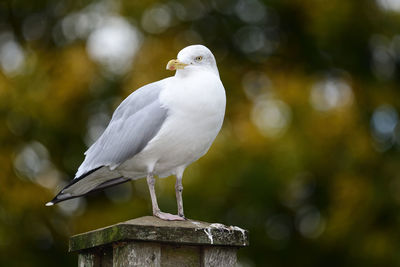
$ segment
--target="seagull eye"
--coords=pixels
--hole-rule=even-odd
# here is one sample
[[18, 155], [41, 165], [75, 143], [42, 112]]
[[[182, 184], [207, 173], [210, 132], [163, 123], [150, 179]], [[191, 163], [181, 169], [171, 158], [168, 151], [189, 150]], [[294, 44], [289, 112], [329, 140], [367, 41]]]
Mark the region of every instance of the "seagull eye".
[[198, 56], [194, 59], [199, 62], [200, 61], [204, 58], [202, 56]]

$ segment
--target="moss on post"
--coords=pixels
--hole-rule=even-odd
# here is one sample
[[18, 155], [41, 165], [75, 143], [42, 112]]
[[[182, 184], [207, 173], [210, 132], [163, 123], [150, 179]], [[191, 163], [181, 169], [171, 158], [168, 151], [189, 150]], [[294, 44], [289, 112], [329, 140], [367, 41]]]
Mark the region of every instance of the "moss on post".
[[164, 221], [152, 216], [146, 216], [74, 236], [70, 240], [70, 251], [79, 251], [79, 266], [205, 266], [233, 266], [236, 262], [236, 253], [238, 248], [249, 245], [248, 232], [238, 227], [187, 220], [188, 221]]

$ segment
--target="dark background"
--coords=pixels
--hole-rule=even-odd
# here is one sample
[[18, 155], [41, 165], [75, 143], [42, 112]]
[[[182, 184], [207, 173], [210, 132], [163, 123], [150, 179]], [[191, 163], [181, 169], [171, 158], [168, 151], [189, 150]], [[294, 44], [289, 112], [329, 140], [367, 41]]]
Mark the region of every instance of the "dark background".
[[[77, 258], [67, 252], [68, 236], [152, 213], [145, 180], [137, 180], [88, 197], [70, 201], [48, 208], [43, 205], [72, 178], [83, 158], [83, 152], [101, 134], [113, 111], [123, 99], [138, 87], [174, 74], [165, 70], [166, 63], [187, 45], [200, 43], [210, 48], [216, 57], [227, 95], [227, 110], [223, 128], [207, 155], [189, 167], [184, 176], [184, 201], [187, 218], [239, 226], [251, 232], [251, 246], [239, 252], [239, 266], [400, 266], [400, 133], [399, 118], [400, 0], [325, 0], [141, 1], [124, 0], [114, 1], [19, 0], [0, 2], [0, 266], [75, 266]], [[175, 214], [174, 177], [158, 180], [157, 188], [161, 209]]]

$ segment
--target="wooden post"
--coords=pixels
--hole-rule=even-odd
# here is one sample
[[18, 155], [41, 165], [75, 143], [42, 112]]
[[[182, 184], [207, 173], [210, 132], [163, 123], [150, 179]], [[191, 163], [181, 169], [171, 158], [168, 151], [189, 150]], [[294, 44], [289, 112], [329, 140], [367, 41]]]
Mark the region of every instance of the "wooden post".
[[189, 220], [185, 221], [164, 221], [152, 216], [146, 216], [70, 237], [69, 251], [78, 253], [78, 267], [100, 267], [150, 266], [236, 266], [236, 254], [238, 249], [249, 245], [248, 232], [238, 227]]

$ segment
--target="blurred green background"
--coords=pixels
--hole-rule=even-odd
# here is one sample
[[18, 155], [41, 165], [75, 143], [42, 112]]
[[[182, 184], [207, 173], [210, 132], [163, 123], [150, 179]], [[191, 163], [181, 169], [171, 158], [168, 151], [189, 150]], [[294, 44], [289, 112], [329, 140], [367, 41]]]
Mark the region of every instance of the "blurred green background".
[[[83, 152], [102, 133], [113, 111], [123, 99], [138, 87], [174, 74], [165, 70], [165, 65], [182, 48], [191, 44], [204, 44], [214, 52], [227, 95], [227, 110], [223, 128], [207, 155], [186, 169], [184, 177], [184, 196], [185, 212], [188, 218], [239, 226], [251, 231], [251, 246], [239, 252], [239, 266], [400, 266], [400, 129], [398, 110], [400, 106], [400, 0], [269, 0], [118, 1], [17, 0], [0, 2], [0, 198], [0, 266], [77, 266], [77, 257], [67, 252], [68, 236], [152, 213], [145, 180], [128, 183], [88, 197], [67, 201], [50, 209], [44, 206], [74, 175], [83, 158]], [[174, 177], [157, 181], [159, 204], [164, 211], [176, 213]]]

